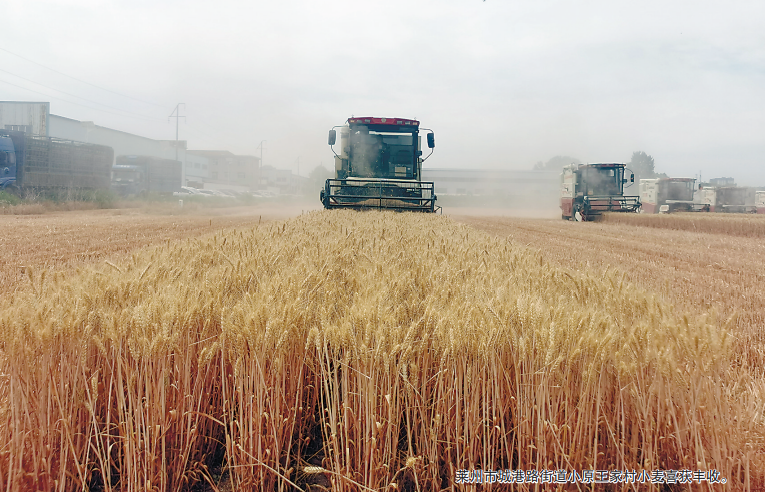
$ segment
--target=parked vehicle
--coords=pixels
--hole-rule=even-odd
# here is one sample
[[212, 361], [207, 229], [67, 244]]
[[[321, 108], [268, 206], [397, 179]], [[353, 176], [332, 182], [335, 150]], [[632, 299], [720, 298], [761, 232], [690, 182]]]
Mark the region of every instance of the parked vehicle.
[[122, 155], [117, 157], [112, 172], [111, 186], [113, 190], [123, 196], [134, 195], [143, 195], [150, 192], [162, 194], [170, 194], [180, 190], [182, 182], [182, 163], [176, 160], [159, 158], [154, 156], [136, 155]]
[[198, 195], [200, 194], [198, 189], [192, 187], [182, 186], [180, 190], [181, 191], [173, 192], [174, 197], [175, 196], [191, 196]]
[[42, 189], [82, 189], [109, 190], [111, 171], [114, 156], [113, 149], [106, 146], [42, 136], [18, 131], [0, 130], [0, 189], [12, 188], [21, 189], [27, 188]]

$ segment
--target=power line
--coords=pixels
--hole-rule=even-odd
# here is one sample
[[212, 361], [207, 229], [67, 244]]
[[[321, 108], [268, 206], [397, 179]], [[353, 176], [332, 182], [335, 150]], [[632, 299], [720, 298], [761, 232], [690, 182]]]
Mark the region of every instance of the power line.
[[31, 92], [45, 96], [50, 98], [60, 100], [72, 104], [90, 109], [124, 117], [138, 118], [147, 120], [154, 121], [154, 120], [147, 117], [140, 116], [140, 117], [116, 113], [102, 109], [82, 104], [62, 98], [31, 89], [0, 79], [0, 82], [25, 90]]
[[23, 77], [10, 72], [6, 70], [0, 69], [0, 71], [21, 79], [46, 88], [86, 101], [102, 106], [119, 111], [141, 117], [141, 118], [152, 119], [157, 121], [161, 121], [163, 119], [144, 115], [125, 110], [94, 101], [86, 98], [57, 89]]
[[74, 80], [111, 93], [151, 105], [159, 107], [166, 108], [166, 106], [143, 100], [101, 87], [74, 77], [36, 62], [18, 54], [12, 52], [4, 48], [0, 47], [0, 50], [23, 59], [29, 62], [64, 76]]

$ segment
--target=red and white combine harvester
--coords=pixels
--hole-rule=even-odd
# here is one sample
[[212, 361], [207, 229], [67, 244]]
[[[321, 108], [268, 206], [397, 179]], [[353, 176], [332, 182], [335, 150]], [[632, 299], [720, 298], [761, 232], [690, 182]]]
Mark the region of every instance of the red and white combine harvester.
[[590, 221], [595, 219], [604, 212], [636, 212], [640, 209], [641, 203], [639, 196], [624, 196], [624, 186], [626, 182], [634, 183], [634, 174], [630, 173], [629, 181], [625, 177], [625, 164], [619, 163], [598, 163], [596, 164], [572, 164], [564, 167], [561, 176], [561, 201], [562, 219], [567, 220]]

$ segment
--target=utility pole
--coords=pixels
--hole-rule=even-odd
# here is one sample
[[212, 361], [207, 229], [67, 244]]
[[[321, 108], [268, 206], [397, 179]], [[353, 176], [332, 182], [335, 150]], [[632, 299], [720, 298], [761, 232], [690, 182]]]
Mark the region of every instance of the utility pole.
[[173, 112], [168, 118], [168, 122], [170, 118], [176, 118], [176, 128], [175, 159], [177, 162], [178, 158], [178, 144], [179, 130], [178, 126], [179, 120], [182, 117], [184, 118], [184, 121], [187, 121], [185, 116], [180, 116], [179, 112], [179, 108], [182, 104], [185, 110], [185, 103], [178, 103]]
[[260, 149], [260, 157], [259, 166], [258, 181], [256, 185], [256, 189], [260, 189], [260, 187], [262, 183], [262, 178], [263, 156], [263, 145], [266, 141], [267, 140], [262, 140], [259, 145]]

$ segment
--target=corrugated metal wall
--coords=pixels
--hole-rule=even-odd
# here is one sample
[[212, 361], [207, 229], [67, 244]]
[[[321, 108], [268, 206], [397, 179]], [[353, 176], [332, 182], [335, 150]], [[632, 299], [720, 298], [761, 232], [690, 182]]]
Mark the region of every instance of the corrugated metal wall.
[[0, 128], [10, 130], [22, 131], [37, 135], [48, 136], [49, 124], [50, 102], [42, 102], [8, 101], [0, 101]]

